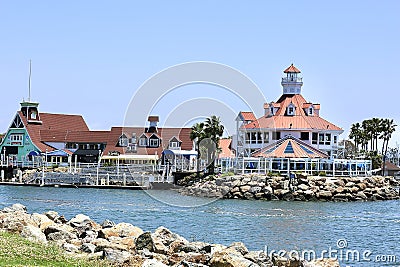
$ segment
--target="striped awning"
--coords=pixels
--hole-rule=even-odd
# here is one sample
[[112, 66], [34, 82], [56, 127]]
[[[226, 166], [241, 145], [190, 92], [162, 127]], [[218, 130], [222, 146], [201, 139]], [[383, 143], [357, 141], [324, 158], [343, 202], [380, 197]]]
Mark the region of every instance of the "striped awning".
[[323, 152], [304, 142], [294, 137], [289, 135], [257, 151], [252, 154], [253, 157], [280, 158], [328, 158], [328, 155]]

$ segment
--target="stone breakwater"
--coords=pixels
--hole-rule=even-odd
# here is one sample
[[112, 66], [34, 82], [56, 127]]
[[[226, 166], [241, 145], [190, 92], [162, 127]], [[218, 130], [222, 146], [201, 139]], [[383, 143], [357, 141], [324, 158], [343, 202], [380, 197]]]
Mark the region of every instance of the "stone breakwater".
[[207, 266], [220, 267], [261, 267], [280, 266], [303, 267], [339, 267], [338, 261], [334, 259], [318, 259], [310, 261], [286, 258], [275, 255], [267, 255], [262, 251], [249, 251], [243, 243], [237, 242], [227, 246], [196, 241], [190, 242], [184, 238], [164, 227], [160, 227], [153, 232], [147, 232], [129, 223], [115, 223], [106, 219], [101, 225], [95, 222], [85, 215], [79, 214], [69, 220], [54, 211], [49, 211], [43, 214], [35, 213], [31, 214], [27, 213], [26, 207], [20, 204], [15, 204], [0, 211], [0, 230], [16, 233], [34, 242], [48, 243], [52, 242], [63, 248], [67, 254], [77, 257], [96, 258], [110, 261], [114, 266], [140, 266], [153, 267], [174, 266], [197, 267]]
[[186, 187], [180, 188], [180, 194], [204, 197], [235, 199], [260, 199], [265, 200], [308, 201], [365, 201], [388, 200], [399, 199], [399, 193], [397, 187], [400, 183], [392, 177], [373, 176], [371, 177], [334, 177], [306, 176], [297, 175], [298, 177], [289, 182], [289, 179], [284, 177], [271, 177], [259, 175], [236, 175], [232, 176], [220, 177], [216, 176], [210, 177]]

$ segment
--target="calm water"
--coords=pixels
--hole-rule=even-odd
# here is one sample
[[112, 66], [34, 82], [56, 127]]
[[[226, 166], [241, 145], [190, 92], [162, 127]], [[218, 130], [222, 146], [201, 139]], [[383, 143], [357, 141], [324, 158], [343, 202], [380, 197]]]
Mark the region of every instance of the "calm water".
[[[0, 186], [0, 208], [19, 202], [26, 205], [30, 213], [36, 212], [41, 213], [50, 210], [56, 210], [68, 219], [79, 213], [84, 213], [99, 223], [106, 219], [117, 222], [128, 222], [147, 230], [152, 231], [162, 225], [191, 240], [219, 243], [227, 245], [235, 241], [242, 241], [251, 250], [281, 249], [301, 251], [314, 249], [318, 256], [324, 250], [331, 250], [334, 255], [342, 253], [342, 266], [346, 266], [345, 259], [349, 259], [347, 266], [400, 266], [400, 222], [399, 201], [342, 203], [306, 202], [275, 202], [228, 200], [220, 200], [212, 202], [206, 199], [182, 196], [172, 191], [151, 191], [152, 197], [142, 191], [85, 189], [49, 188]], [[344, 256], [351, 250], [357, 250], [361, 255], [368, 250], [372, 252], [363, 262], [350, 255]], [[395, 254], [397, 263], [379, 263], [375, 261], [377, 256], [383, 259]], [[342, 249], [344, 240], [348, 245]], [[338, 248], [338, 240], [343, 241]]]

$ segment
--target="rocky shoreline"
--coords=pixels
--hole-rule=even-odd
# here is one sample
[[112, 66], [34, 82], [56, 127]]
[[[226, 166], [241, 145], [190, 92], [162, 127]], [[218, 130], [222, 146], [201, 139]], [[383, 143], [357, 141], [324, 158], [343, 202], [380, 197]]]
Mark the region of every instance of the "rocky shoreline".
[[256, 267], [284, 266], [299, 267], [339, 267], [339, 262], [334, 259], [318, 259], [310, 261], [286, 258], [275, 255], [268, 255], [263, 251], [249, 251], [243, 243], [235, 242], [228, 246], [217, 244], [212, 244], [196, 241], [190, 242], [184, 238], [164, 227], [160, 227], [153, 232], [147, 232], [129, 223], [115, 223], [106, 219], [101, 225], [95, 222], [85, 215], [79, 214], [69, 220], [54, 211], [49, 211], [43, 214], [34, 213], [28, 214], [26, 207], [20, 204], [15, 204], [0, 211], [0, 230], [15, 233], [35, 242], [54, 243], [63, 248], [65, 252], [76, 257], [107, 260], [115, 266], [138, 266], [153, 267], [174, 266], [197, 267], [207, 266], [220, 267], [243, 267], [247, 266]]
[[289, 201], [335, 201], [339, 202], [358, 201], [395, 200], [400, 199], [398, 189], [399, 181], [392, 177], [373, 176], [369, 177], [330, 177], [298, 175], [290, 181], [285, 177], [271, 177], [263, 175], [235, 175], [223, 177], [213, 176], [184, 187], [179, 190], [181, 194], [186, 195], [215, 198], [238, 199], [284, 200]]

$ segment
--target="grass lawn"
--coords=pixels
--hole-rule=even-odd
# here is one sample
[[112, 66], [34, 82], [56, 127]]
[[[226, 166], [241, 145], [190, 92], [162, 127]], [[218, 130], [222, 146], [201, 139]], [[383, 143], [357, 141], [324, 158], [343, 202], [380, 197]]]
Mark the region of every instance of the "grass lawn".
[[74, 266], [80, 266], [99, 267], [110, 266], [107, 262], [78, 259], [72, 257], [65, 254], [63, 250], [55, 245], [48, 245], [32, 242], [25, 239], [18, 235], [4, 232], [0, 232], [0, 266]]

